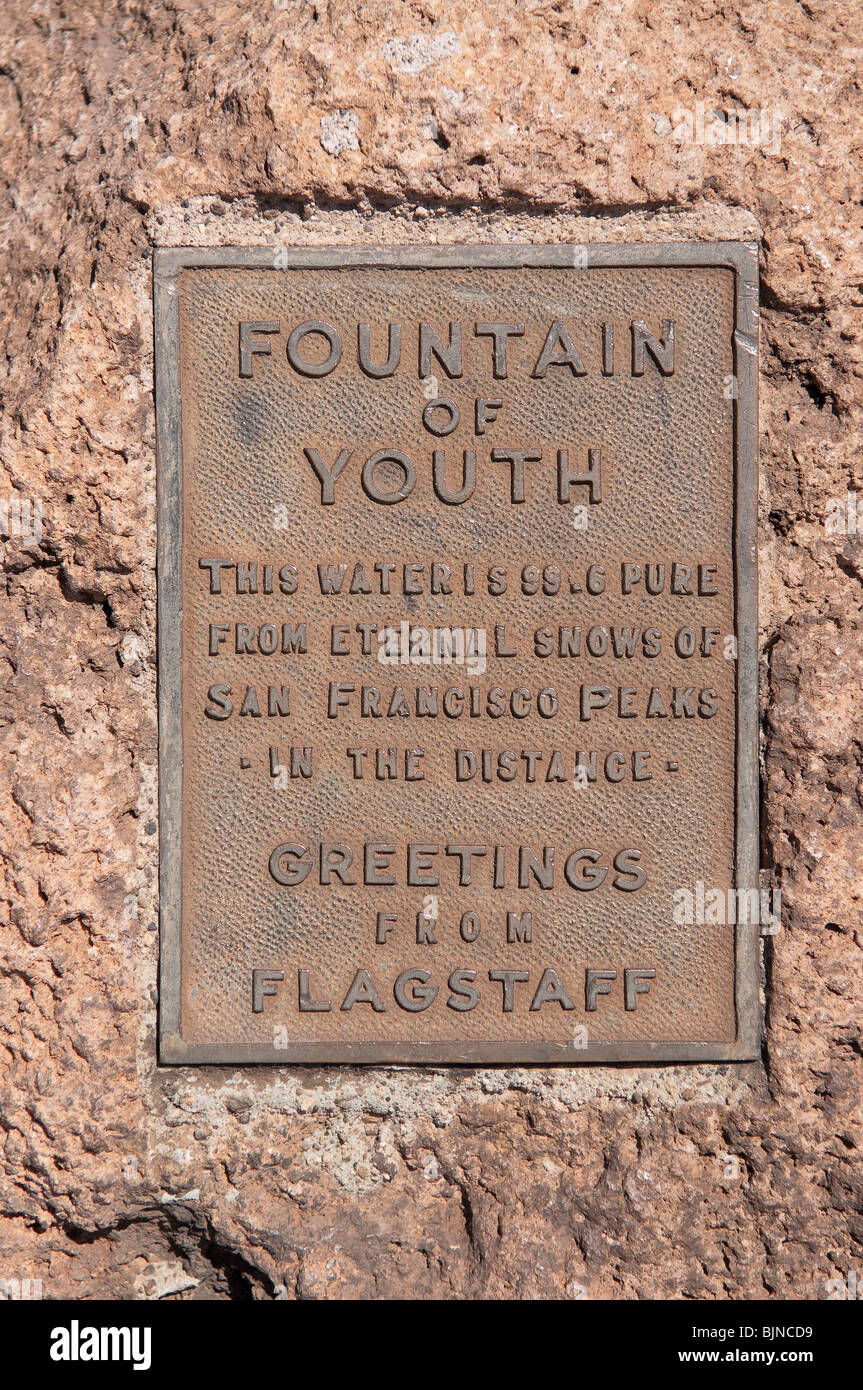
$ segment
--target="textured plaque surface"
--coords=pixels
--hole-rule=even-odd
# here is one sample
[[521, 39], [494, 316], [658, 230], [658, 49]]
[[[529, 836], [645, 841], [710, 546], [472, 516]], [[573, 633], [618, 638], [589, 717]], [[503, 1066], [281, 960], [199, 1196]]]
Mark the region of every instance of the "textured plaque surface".
[[739, 922], [741, 891], [758, 891], [754, 506], [755, 491], [756, 261], [753, 247], [726, 245], [179, 250], [155, 253], [160, 514], [161, 1060], [168, 1062], [562, 1062], [742, 1058], [757, 1054], [757, 926]]

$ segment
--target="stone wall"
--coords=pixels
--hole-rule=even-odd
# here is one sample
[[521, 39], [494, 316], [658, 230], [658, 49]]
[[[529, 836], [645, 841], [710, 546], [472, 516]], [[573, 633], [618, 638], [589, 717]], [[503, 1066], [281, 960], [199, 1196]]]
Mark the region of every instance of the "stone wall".
[[[857, 538], [825, 527], [827, 507], [860, 484], [860, 23], [853, 6], [822, 0], [709, 5], [666, 0], [368, 3], [347, 0], [88, 4], [10, 0], [0, 36], [0, 177], [3, 183], [1, 492], [40, 525], [4, 540], [2, 860], [4, 875], [0, 972], [0, 1277], [40, 1279], [46, 1298], [823, 1298], [861, 1264], [861, 804], [861, 551]], [[534, 1070], [160, 1069], [155, 1066], [158, 830], [156, 812], [154, 437], [150, 258], [153, 245], [535, 240], [669, 240], [757, 238], [762, 262], [761, 493], [763, 861], [783, 891], [784, 929], [765, 940], [766, 1026], [762, 1062], [737, 1066]], [[756, 113], [716, 142], [715, 110]]]

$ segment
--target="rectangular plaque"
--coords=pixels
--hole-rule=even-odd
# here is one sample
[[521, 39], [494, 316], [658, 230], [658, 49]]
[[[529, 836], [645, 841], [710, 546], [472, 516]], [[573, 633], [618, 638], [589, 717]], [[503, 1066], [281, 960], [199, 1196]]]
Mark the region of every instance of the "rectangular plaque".
[[757, 261], [754, 246], [727, 244], [178, 249], [155, 252], [159, 511], [161, 1061], [171, 1063], [557, 1063], [742, 1059], [758, 1055], [758, 874], [756, 722], [756, 443]]

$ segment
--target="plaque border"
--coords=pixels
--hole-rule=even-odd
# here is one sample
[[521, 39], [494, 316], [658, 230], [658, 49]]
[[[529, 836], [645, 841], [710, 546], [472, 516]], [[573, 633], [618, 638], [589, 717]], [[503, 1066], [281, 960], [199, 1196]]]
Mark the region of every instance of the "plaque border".
[[757, 612], [758, 386], [758, 247], [754, 241], [656, 243], [542, 243], [357, 246], [261, 246], [153, 249], [153, 277], [157, 467], [157, 602], [159, 761], [159, 1064], [164, 1065], [457, 1065], [598, 1065], [748, 1061], [760, 1057], [761, 1032], [759, 923], [735, 925], [735, 1039], [731, 1042], [632, 1042], [575, 1048], [564, 1043], [307, 1043], [288, 1046], [278, 1054], [259, 1044], [188, 1044], [181, 1035], [182, 794], [182, 460], [178, 275], [184, 268], [274, 268], [274, 252], [280, 251], [279, 269], [389, 267], [411, 268], [640, 267], [727, 268], [735, 275], [735, 321], [733, 361], [738, 392], [733, 407], [734, 498], [733, 563], [737, 640], [734, 883], [759, 887], [758, 639]]

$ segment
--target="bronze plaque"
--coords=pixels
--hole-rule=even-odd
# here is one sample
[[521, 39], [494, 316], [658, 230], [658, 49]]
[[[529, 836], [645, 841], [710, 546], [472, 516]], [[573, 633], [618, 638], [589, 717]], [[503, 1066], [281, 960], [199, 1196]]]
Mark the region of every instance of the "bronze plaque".
[[755, 579], [756, 255], [751, 245], [697, 245], [158, 250], [155, 275], [160, 511], [161, 1061], [172, 1063], [558, 1063], [732, 1059], [758, 1055], [757, 920], [741, 906], [758, 893]]

